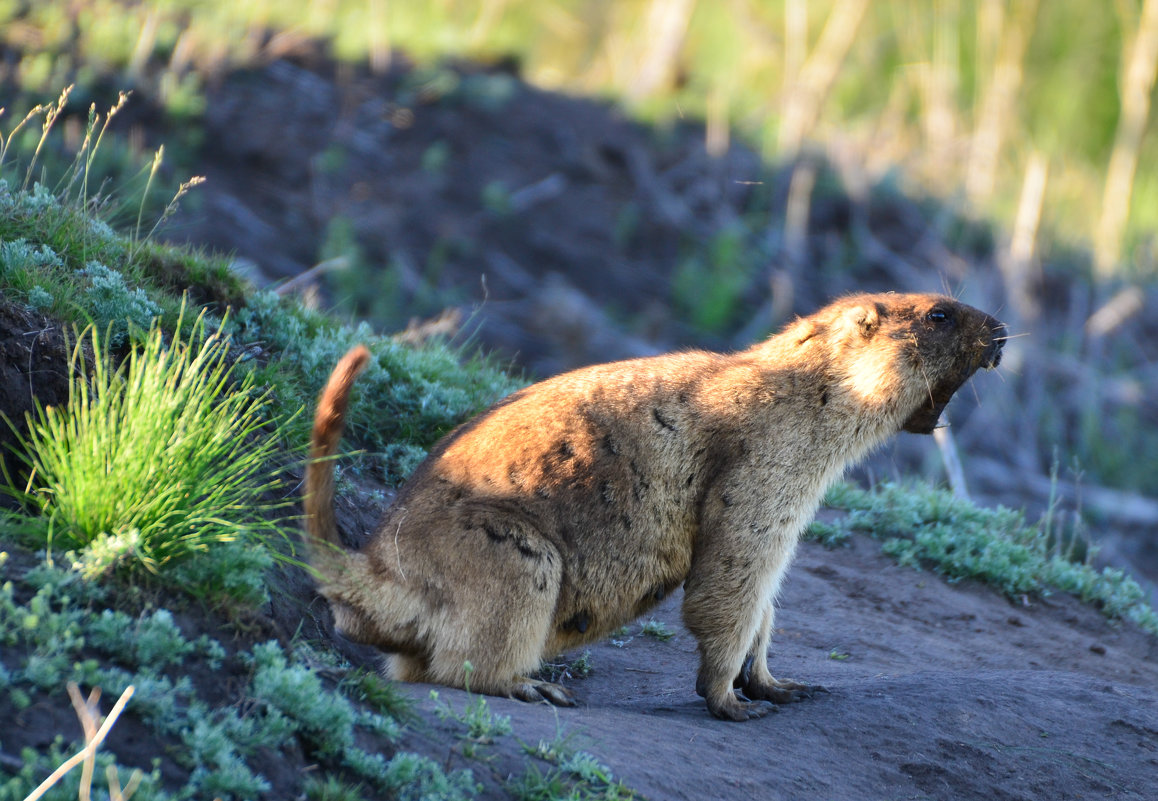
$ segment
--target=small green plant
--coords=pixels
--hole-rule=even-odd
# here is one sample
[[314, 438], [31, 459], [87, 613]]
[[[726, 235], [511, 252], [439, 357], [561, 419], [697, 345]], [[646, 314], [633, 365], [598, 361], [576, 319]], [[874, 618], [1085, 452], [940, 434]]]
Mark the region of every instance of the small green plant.
[[335, 776], [327, 776], [323, 778], [310, 775], [303, 781], [303, 791], [306, 801], [363, 801], [362, 785], [350, 785]]
[[672, 299], [675, 305], [689, 316], [696, 327], [705, 333], [714, 334], [721, 333], [735, 320], [741, 308], [743, 296], [759, 272], [756, 268], [758, 243], [752, 241], [755, 237], [745, 226], [737, 225], [722, 230], [714, 236], [705, 251], [696, 250], [683, 259], [672, 280]]
[[818, 542], [828, 548], [834, 548], [847, 544], [850, 535], [848, 531], [837, 525], [821, 521], [813, 520], [806, 528], [803, 535], [805, 539]]
[[88, 287], [84, 291], [86, 307], [91, 315], [95, 330], [104, 330], [106, 343], [111, 348], [118, 348], [125, 342], [131, 330], [149, 330], [155, 319], [160, 316], [161, 310], [141, 288], [129, 289], [121, 273], [95, 261], [90, 261], [80, 273], [88, 280]]
[[345, 697], [325, 690], [317, 673], [300, 664], [289, 664], [280, 647], [273, 641], [253, 648], [255, 667], [253, 682], [253, 695], [292, 722], [301, 735], [324, 756], [333, 757], [340, 755], [353, 746], [353, 727], [356, 717], [355, 709]]
[[674, 633], [669, 629], [665, 623], [654, 619], [650, 619], [641, 627], [641, 635], [653, 638], [662, 642], [668, 641], [674, 637]]
[[851, 655], [838, 649], [831, 649], [828, 655], [828, 659], [836, 661], [845, 661], [851, 658]]
[[443, 175], [452, 156], [451, 147], [445, 139], [438, 139], [429, 145], [421, 156], [422, 170], [432, 176], [439, 176]]
[[510, 216], [513, 212], [511, 191], [503, 181], [495, 180], [487, 184], [483, 189], [481, 195], [482, 206], [491, 214], [498, 218], [504, 218]]
[[121, 660], [139, 666], [147, 666], [153, 670], [181, 664], [186, 657], [202, 652], [209, 658], [211, 665], [219, 666], [225, 654], [220, 644], [203, 635], [198, 641], [187, 641], [175, 623], [171, 612], [166, 609], [159, 609], [135, 619], [122, 612], [106, 609], [85, 628], [86, 639], [106, 652], [118, 654]]
[[[1050, 494], [1048, 504], [1038, 524], [1046, 540], [1047, 545], [1055, 555], [1071, 562], [1090, 562], [1096, 553], [1096, 547], [1090, 541], [1081, 513], [1080, 506], [1068, 512], [1061, 508], [1062, 504], [1058, 494], [1060, 459], [1056, 446], [1050, 472]], [[1076, 456], [1070, 470], [1079, 480], [1082, 474]]]
[[620, 782], [615, 781], [611, 770], [587, 752], [571, 750], [560, 733], [552, 742], [540, 740], [536, 747], [524, 746], [524, 750], [528, 755], [542, 760], [553, 766], [544, 772], [536, 764], [530, 764], [522, 774], [508, 782], [508, 788], [519, 801], [614, 801], [636, 798], [635, 794]]
[[630, 635], [630, 630], [628, 626], [624, 625], [612, 632], [609, 638], [609, 642], [616, 647], [623, 648], [633, 640], [634, 636]]
[[[52, 551], [74, 552], [78, 566], [87, 576], [114, 572], [163, 574], [188, 562], [200, 561], [199, 569], [184, 572], [183, 578], [197, 580], [199, 590], [261, 590], [259, 582], [236, 580], [238, 563], [221, 564], [222, 558], [242, 557], [243, 569], [257, 571], [270, 563], [272, 550], [263, 547], [270, 536], [280, 532], [275, 515], [283, 506], [263, 497], [278, 484], [268, 466], [278, 444], [275, 435], [264, 431], [266, 397], [255, 393], [252, 378], [233, 386], [227, 341], [218, 332], [205, 339], [203, 315], [184, 339], [178, 333], [167, 346], [159, 326], [152, 327], [143, 344], [133, 346], [125, 363], [117, 368], [103, 338], [95, 330], [79, 339], [72, 357], [69, 400], [65, 408], [39, 408], [22, 443], [29, 476], [25, 489], [17, 488], [9, 475], [9, 491], [23, 503], [25, 513], [4, 518], [13, 529]], [[85, 354], [86, 344], [91, 350], [91, 377]]]
[[463, 801], [476, 797], [481, 787], [474, 780], [471, 770], [456, 770], [448, 773], [437, 763], [430, 758], [410, 753], [397, 753], [386, 765], [382, 775], [382, 784], [392, 792], [392, 797], [398, 801]]
[[567, 679], [588, 677], [594, 671], [590, 650], [570, 661], [550, 662], [545, 660], [541, 665], [536, 675], [545, 681], [556, 682]]
[[432, 690], [430, 697], [437, 703], [436, 712], [442, 720], [453, 719], [466, 726], [466, 741], [462, 752], [467, 756], [473, 756], [477, 750], [475, 746], [493, 743], [496, 738], [510, 734], [512, 730], [510, 717], [493, 713], [485, 697], [470, 693], [469, 678], [474, 669], [470, 662], [464, 662], [464, 668], [466, 675], [465, 689], [469, 700], [461, 713], [455, 712], [448, 703], [440, 702], [439, 692]]
[[414, 702], [409, 696], [399, 690], [396, 684], [383, 678], [377, 674], [359, 668], [351, 671], [342, 681], [341, 688], [348, 696], [367, 705], [378, 712], [399, 721], [411, 720], [415, 717]]

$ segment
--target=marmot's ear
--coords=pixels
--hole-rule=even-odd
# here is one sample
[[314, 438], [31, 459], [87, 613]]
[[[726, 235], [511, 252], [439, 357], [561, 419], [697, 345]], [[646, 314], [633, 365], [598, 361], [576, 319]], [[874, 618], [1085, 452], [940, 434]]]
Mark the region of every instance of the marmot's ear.
[[873, 305], [858, 305], [843, 311], [842, 322], [850, 334], [855, 332], [865, 339], [871, 338], [875, 333], [879, 324], [879, 317], [877, 308]]
[[799, 320], [795, 323], [794, 328], [791, 332], [795, 339], [797, 345], [802, 345], [820, 333], [820, 327], [818, 323], [813, 320], [807, 319], [803, 320]]

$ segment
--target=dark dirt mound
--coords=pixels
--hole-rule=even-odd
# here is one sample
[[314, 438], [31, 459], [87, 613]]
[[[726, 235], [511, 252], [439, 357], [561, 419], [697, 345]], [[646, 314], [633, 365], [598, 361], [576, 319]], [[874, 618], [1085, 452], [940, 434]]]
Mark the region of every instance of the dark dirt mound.
[[68, 400], [68, 373], [71, 351], [61, 326], [57, 323], [0, 297], [0, 410], [12, 425], [0, 420], [0, 461], [15, 474], [23, 465], [11, 453], [18, 437], [27, 433], [26, 414], [35, 413], [37, 400], [42, 407], [62, 404]]
[[[746, 345], [794, 313], [810, 312], [836, 294], [867, 287], [935, 291], [960, 282], [973, 266], [946, 249], [932, 219], [899, 195], [852, 200], [834, 171], [817, 163], [807, 169], [822, 173], [805, 222], [811, 235], [795, 245], [784, 240], [783, 217], [795, 165], [772, 171], [750, 149], [736, 144], [717, 156], [707, 153], [701, 126], [683, 123], [659, 130], [628, 121], [609, 104], [537, 90], [506, 71], [465, 64], [417, 70], [398, 58], [385, 76], [313, 57], [273, 62], [256, 70], [225, 76], [209, 96], [204, 124], [206, 142], [196, 167], [209, 178], [172, 223], [171, 233], [240, 257], [266, 282], [292, 279], [322, 259], [323, 241], [347, 225], [364, 267], [358, 289], [378, 296], [352, 298], [341, 280], [326, 283], [331, 300], [387, 327], [401, 327], [411, 316], [428, 316], [449, 304], [478, 309], [478, 339], [542, 377], [576, 366], [693, 344]], [[733, 307], [715, 331], [693, 330], [686, 307], [720, 287], [703, 285], [682, 299], [672, 281], [688, 259], [703, 256], [705, 241], [718, 248], [717, 261], [745, 265], [738, 275], [702, 275], [702, 282], [738, 283]], [[776, 313], [768, 311], [770, 271], [780, 271]], [[992, 290], [988, 280], [971, 280], [968, 292], [979, 302]], [[870, 253], [850, 247], [849, 237], [875, 244]], [[740, 228], [768, 226], [753, 240]], [[905, 259], [895, 258], [892, 247], [905, 248]]]

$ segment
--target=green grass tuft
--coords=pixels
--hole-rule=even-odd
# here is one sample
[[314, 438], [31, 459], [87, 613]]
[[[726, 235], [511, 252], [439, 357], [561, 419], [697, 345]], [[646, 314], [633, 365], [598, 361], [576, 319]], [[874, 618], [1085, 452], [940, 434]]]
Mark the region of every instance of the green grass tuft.
[[306, 801], [362, 801], [363, 797], [361, 785], [352, 786], [333, 776], [318, 777], [310, 775], [303, 781], [303, 793]]
[[[265, 429], [268, 397], [257, 393], [251, 376], [234, 386], [227, 341], [218, 333], [204, 339], [204, 318], [199, 318], [188, 338], [176, 337], [167, 345], [159, 328], [152, 328], [141, 345], [133, 345], [125, 362], [117, 368], [105, 342], [95, 329], [79, 340], [72, 360], [68, 406], [41, 409], [31, 418], [22, 456], [31, 477], [26, 488], [8, 487], [24, 506], [25, 514], [7, 516], [6, 522], [36, 546], [75, 554], [76, 564], [86, 576], [113, 573], [171, 575], [194, 582], [194, 590], [218, 590], [249, 600], [261, 593], [260, 570], [269, 564], [273, 550], [249, 547], [280, 533], [277, 516], [284, 504], [265, 498], [278, 484], [269, 467], [279, 440]], [[83, 355], [91, 347], [91, 369]]]
[[383, 678], [377, 674], [359, 668], [352, 670], [342, 683], [342, 689], [350, 697], [365, 704], [377, 712], [397, 721], [413, 721], [416, 717], [413, 699], [398, 689], [396, 684]]

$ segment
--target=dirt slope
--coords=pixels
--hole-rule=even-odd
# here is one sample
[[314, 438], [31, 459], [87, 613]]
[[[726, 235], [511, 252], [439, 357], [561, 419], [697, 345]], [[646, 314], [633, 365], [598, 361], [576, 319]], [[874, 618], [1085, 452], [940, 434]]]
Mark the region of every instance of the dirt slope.
[[[680, 592], [672, 596], [654, 615], [677, 634], [664, 643], [642, 635], [634, 625], [625, 644], [604, 643], [590, 649], [594, 671], [587, 679], [570, 681], [582, 705], [567, 711], [492, 698], [492, 709], [512, 717], [516, 735], [526, 743], [571, 734], [570, 744], [599, 756], [624, 783], [651, 799], [1022, 799], [1037, 801], [1079, 798], [1152, 799], [1158, 783], [1158, 641], [1131, 626], [1110, 624], [1098, 612], [1065, 595], [1015, 604], [976, 583], [950, 584], [937, 575], [896, 566], [870, 538], [836, 550], [804, 543], [782, 595], [771, 659], [773, 674], [824, 683], [831, 692], [743, 725], [712, 720], [693, 689], [697, 662], [694, 640], [679, 623]], [[461, 709], [464, 693], [439, 688], [440, 698]], [[411, 693], [431, 712], [430, 687], [412, 686]], [[489, 747], [499, 754], [519, 749], [510, 737]], [[491, 766], [500, 774], [509, 763], [499, 756]]]

